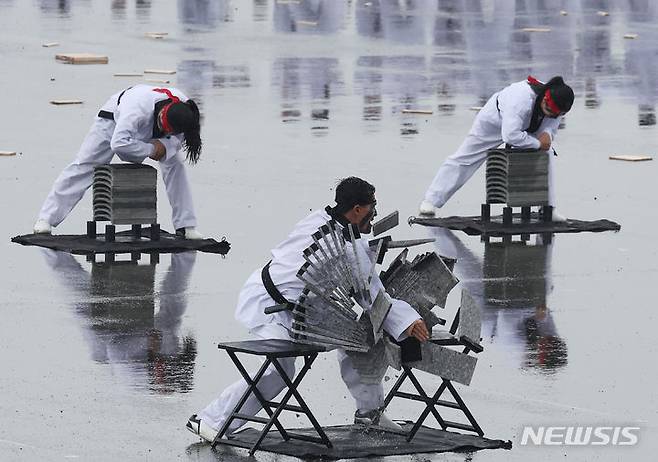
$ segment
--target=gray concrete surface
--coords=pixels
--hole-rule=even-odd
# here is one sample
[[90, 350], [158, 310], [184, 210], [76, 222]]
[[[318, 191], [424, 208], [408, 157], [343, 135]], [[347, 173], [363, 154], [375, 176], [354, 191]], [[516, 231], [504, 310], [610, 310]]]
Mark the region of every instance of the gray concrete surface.
[[[657, 162], [626, 163], [607, 160], [609, 154], [656, 154], [657, 128], [650, 124], [658, 90], [655, 61], [658, 44], [654, 2], [647, 2], [649, 11], [630, 11], [630, 2], [616, 1], [312, 1], [209, 1], [0, 0], [1, 113], [0, 150], [19, 151], [19, 156], [0, 158], [0, 196], [2, 267], [0, 310], [0, 460], [238, 460], [244, 452], [213, 453], [183, 428], [187, 419], [239, 376], [228, 359], [216, 349], [216, 342], [245, 339], [247, 331], [232, 318], [238, 291], [250, 273], [268, 260], [268, 250], [285, 237], [297, 219], [331, 202], [335, 181], [347, 175], [360, 175], [376, 184], [380, 214], [399, 209], [403, 218], [413, 214], [440, 163], [459, 146], [483, 100], [504, 85], [532, 74], [543, 80], [560, 73], [575, 87], [577, 99], [557, 140], [557, 201], [560, 214], [579, 219], [609, 218], [622, 224], [622, 232], [557, 236], [541, 272], [526, 273], [523, 257], [494, 272], [519, 287], [514, 309], [490, 295], [483, 269], [499, 263], [484, 260], [483, 244], [471, 236], [444, 236], [435, 249], [460, 259], [455, 270], [462, 284], [483, 303], [483, 351], [470, 387], [459, 388], [488, 437], [513, 440], [512, 451], [485, 451], [473, 454], [424, 455], [413, 460], [536, 461], [573, 460], [652, 460], [656, 451], [655, 283], [658, 270], [655, 239]], [[164, 255], [156, 268], [93, 267], [83, 260], [10, 244], [9, 237], [29, 232], [42, 202], [58, 173], [74, 156], [99, 107], [114, 92], [145, 79], [112, 75], [156, 68], [177, 70], [177, 74], [146, 76], [170, 81], [202, 104], [204, 150], [198, 166], [189, 169], [202, 233], [230, 239], [233, 248], [226, 258], [205, 254], [181, 262]], [[640, 426], [637, 446], [520, 446], [523, 425]], [[351, 422], [354, 410], [331, 353], [320, 357], [300, 389], [323, 425]], [[483, 169], [443, 208], [444, 215], [475, 215], [485, 195]], [[55, 232], [83, 233], [92, 209], [90, 193]], [[90, 52], [108, 55], [109, 65], [64, 65], [53, 58], [58, 52]], [[396, 239], [422, 238], [441, 231], [400, 225], [394, 232]], [[391, 406], [392, 418], [413, 418], [415, 409]], [[160, 182], [159, 217], [171, 216]], [[50, 99], [82, 99], [83, 105], [51, 106]], [[432, 115], [402, 114], [402, 109], [432, 109]], [[522, 32], [522, 27], [549, 27], [551, 32]], [[145, 32], [169, 32], [165, 39], [147, 38]], [[458, 288], [448, 300], [448, 307], [460, 304]], [[59, 47], [41, 47], [45, 42], [60, 42]], [[638, 33], [637, 39], [623, 39], [625, 33]], [[259, 461], [275, 458], [257, 453]]]

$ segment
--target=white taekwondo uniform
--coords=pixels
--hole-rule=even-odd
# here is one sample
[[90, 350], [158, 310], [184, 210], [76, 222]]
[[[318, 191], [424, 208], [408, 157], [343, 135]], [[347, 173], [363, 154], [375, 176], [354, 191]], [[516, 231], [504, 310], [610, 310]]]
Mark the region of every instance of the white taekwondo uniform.
[[[276, 287], [286, 300], [293, 302], [297, 300], [305, 284], [295, 276], [304, 263], [303, 251], [313, 243], [311, 235], [332, 219], [326, 210], [317, 210], [298, 223], [287, 238], [271, 251], [270, 276]], [[250, 329], [250, 333], [259, 339], [291, 339], [286, 328], [291, 328], [292, 318], [290, 311], [283, 311], [272, 314], [265, 314], [264, 309], [276, 304], [267, 291], [261, 279], [261, 268], [258, 268], [249, 278], [241, 290], [236, 311], [236, 318]], [[342, 349], [337, 350], [343, 380], [354, 398], [358, 409], [367, 411], [378, 408], [384, 403], [383, 384], [363, 384], [350, 359]], [[225, 389], [219, 396], [198, 414], [198, 418], [217, 430], [222, 426], [247, 388], [246, 382], [239, 380]], [[405, 330], [415, 321], [422, 318], [407, 302], [390, 298], [392, 307], [384, 323], [384, 329], [397, 341], [406, 338]], [[283, 390], [285, 384], [271, 365], [261, 380], [258, 388], [266, 400], [271, 400]], [[241, 409], [241, 414], [254, 415], [262, 408], [252, 393]], [[358, 252], [366, 258], [360, 258], [361, 263], [373, 264], [366, 238], [357, 239]], [[295, 358], [284, 358], [279, 360], [287, 374], [292, 377], [295, 370]], [[375, 275], [371, 282], [372, 300], [383, 287], [381, 280]], [[243, 425], [244, 421], [234, 420], [228, 430], [233, 431]], [[363, 274], [369, 274], [371, 267], [362, 267]]]
[[[457, 151], [446, 159], [438, 171], [425, 195], [425, 200], [440, 208], [449, 200], [451, 196], [465, 184], [485, 160], [489, 150], [497, 148], [503, 142], [519, 149], [539, 149], [540, 143], [536, 137], [544, 131], [554, 140], [561, 118], [544, 117], [537, 130], [531, 134], [525, 131], [530, 125], [536, 94], [528, 82], [526, 80], [511, 84], [491, 97], [477, 115], [471, 129], [466, 138]], [[554, 169], [552, 148], [549, 152], [549, 170], [548, 175], [549, 205], [555, 206], [553, 173]]]
[[[114, 120], [104, 118], [97, 116], [74, 161], [64, 169], [55, 182], [40, 211], [39, 219], [44, 220], [53, 226], [59, 225], [82, 198], [85, 192], [92, 184], [94, 167], [110, 163], [115, 153], [122, 161], [140, 163], [153, 154], [155, 148], [149, 141], [153, 139], [155, 118], [155, 104], [168, 98], [166, 94], [154, 91], [155, 87], [144, 85], [137, 85], [124, 91], [113, 94], [100, 110], [113, 114]], [[197, 226], [191, 191], [184, 164], [184, 155], [179, 152], [183, 141], [183, 135], [173, 135], [158, 138], [166, 148], [165, 158], [158, 162], [172, 210], [172, 220], [175, 229]], [[179, 89], [167, 88], [184, 102], [188, 99]]]

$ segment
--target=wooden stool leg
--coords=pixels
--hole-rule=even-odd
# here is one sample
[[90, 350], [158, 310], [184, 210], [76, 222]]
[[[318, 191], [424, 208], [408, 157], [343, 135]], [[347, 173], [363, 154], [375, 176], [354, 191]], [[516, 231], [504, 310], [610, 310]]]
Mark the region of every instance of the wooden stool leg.
[[512, 214], [513, 210], [512, 207], [504, 207], [503, 210], [503, 223], [504, 225], [508, 225], [512, 224]]
[[160, 239], [160, 225], [157, 223], [152, 223], [150, 227], [150, 239], [153, 241], [159, 241]]
[[150, 265], [157, 265], [159, 262], [159, 253], [157, 252], [153, 252], [149, 254], [150, 258]]
[[545, 222], [551, 222], [552, 220], [552, 216], [553, 208], [554, 207], [546, 205], [548, 206], [543, 206], [542, 211], [542, 220]]
[[105, 241], [108, 242], [115, 242], [115, 225], [109, 224], [105, 226]]
[[86, 234], [88, 238], [96, 239], [97, 235], [96, 222], [94, 221], [87, 221], [87, 230]]
[[524, 222], [528, 222], [530, 221], [531, 213], [531, 207], [529, 206], [523, 206], [521, 210], [522, 221]]
[[486, 203], [487, 204], [481, 204], [481, 221], [484, 222], [489, 222], [490, 220], [491, 212], [491, 208], [490, 204]]

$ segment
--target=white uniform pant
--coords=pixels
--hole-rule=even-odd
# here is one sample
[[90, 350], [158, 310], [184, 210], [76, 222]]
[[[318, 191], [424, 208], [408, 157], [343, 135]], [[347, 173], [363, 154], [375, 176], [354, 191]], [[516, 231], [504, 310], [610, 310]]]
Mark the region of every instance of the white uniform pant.
[[[440, 208], [469, 180], [486, 159], [488, 151], [497, 148], [503, 142], [500, 138], [500, 131], [489, 136], [485, 135], [476, 135], [469, 133], [464, 141], [457, 151], [446, 159], [439, 169], [425, 195], [425, 200]], [[549, 205], [555, 206], [554, 185], [553, 177], [554, 167], [554, 156], [551, 148], [549, 152], [548, 185]]]
[[[353, 368], [351, 360], [342, 350], [337, 350], [340, 364], [342, 378], [356, 402], [357, 409], [367, 411], [381, 407], [384, 401], [384, 395], [382, 383], [374, 384], [363, 384], [357, 371]], [[228, 387], [213, 401], [199, 413], [197, 417], [218, 431], [233, 411], [237, 403], [249, 386], [242, 378]], [[285, 389], [285, 384], [272, 364], [259, 381], [258, 389], [266, 400], [272, 400]], [[275, 324], [267, 324], [251, 330], [251, 334], [260, 339], [280, 339], [289, 340], [290, 338], [286, 330], [282, 326]], [[261, 410], [261, 406], [252, 392], [241, 409], [239, 413], [254, 416]], [[295, 358], [282, 358], [278, 360], [288, 376], [292, 378], [295, 372]], [[243, 425], [245, 421], [236, 419], [230, 425], [228, 431], [233, 432]]]
[[[39, 219], [44, 220], [53, 226], [59, 225], [82, 198], [87, 189], [92, 185], [93, 177], [93, 171], [96, 166], [110, 163], [113, 156], [110, 146], [110, 142], [115, 125], [114, 121], [97, 118], [83, 142], [75, 160], [63, 170], [56, 180], [39, 213]], [[172, 220], [175, 229], [197, 226], [190, 186], [188, 181], [183, 158], [181, 152], [162, 161], [158, 162], [172, 210]]]

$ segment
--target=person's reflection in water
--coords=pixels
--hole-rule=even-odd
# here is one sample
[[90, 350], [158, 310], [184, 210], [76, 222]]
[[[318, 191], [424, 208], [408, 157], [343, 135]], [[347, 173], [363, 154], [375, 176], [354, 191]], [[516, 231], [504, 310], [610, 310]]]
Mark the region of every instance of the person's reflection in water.
[[358, 0], [355, 5], [355, 21], [357, 33], [363, 36], [375, 38], [383, 38], [381, 2], [378, 0]]
[[508, 82], [513, 80], [510, 75], [514, 70], [509, 63], [508, 55], [511, 40], [514, 36], [509, 34], [515, 31], [513, 24], [515, 17], [514, 2], [507, 0], [496, 0], [493, 5], [493, 13], [490, 17], [485, 14], [484, 6], [481, 1], [468, 2], [466, 11], [460, 12], [465, 17], [461, 22], [463, 26], [462, 36], [465, 37], [466, 63], [470, 80], [463, 77], [455, 80], [469, 83], [473, 88], [457, 88], [465, 93], [477, 95], [476, 106], [483, 106], [491, 96]]
[[126, 20], [126, 0], [112, 0], [110, 4], [110, 8], [112, 13], [112, 20]]
[[618, 72], [614, 68], [611, 53], [611, 36], [610, 32], [611, 22], [610, 16], [604, 16], [596, 13], [600, 11], [609, 11], [611, 3], [607, 0], [580, 0], [580, 31], [577, 35], [577, 41], [578, 51], [576, 55], [575, 65], [577, 74], [585, 80], [585, 93], [584, 104], [587, 109], [597, 109], [602, 102], [598, 88], [598, 80]]
[[627, 12], [628, 24], [627, 29], [638, 34], [638, 40], [626, 40], [625, 64], [627, 72], [632, 79], [632, 85], [638, 104], [638, 125], [643, 127], [656, 125], [656, 102], [658, 94], [658, 32], [655, 25], [658, 20], [658, 3], [654, 0], [627, 0]]
[[147, 20], [150, 18], [151, 4], [151, 0], [135, 0], [136, 17], [140, 20]]
[[406, 44], [424, 44], [427, 42], [426, 37], [426, 30], [432, 17], [431, 13], [430, 2], [414, 0], [382, 0], [381, 4], [383, 37], [389, 40]]
[[201, 116], [203, 120], [204, 112], [204, 97], [207, 91], [214, 86], [214, 75], [216, 71], [216, 66], [215, 61], [198, 59], [196, 60], [186, 59], [179, 62], [177, 68], [178, 83], [186, 89], [186, 94], [196, 102], [200, 110]]
[[525, 63], [526, 67], [522, 70], [522, 74], [528, 74], [532, 71], [530, 65], [533, 60], [532, 40], [529, 33], [522, 30], [533, 25], [529, 23], [529, 19], [526, 0], [514, 0], [514, 19], [512, 29], [509, 51], [509, 59], [516, 63]]
[[268, 10], [269, 0], [253, 0], [253, 7], [252, 5], [253, 11], [252, 18], [254, 22], [260, 22], [267, 21], [268, 17]]
[[274, 2], [274, 8], [273, 17], [274, 29], [278, 32], [292, 32], [308, 34], [314, 34], [319, 33], [326, 34], [335, 33], [340, 29], [345, 18], [346, 8], [345, 2], [336, 0], [305, 0], [297, 2], [288, 2], [284, 3]]
[[552, 373], [558, 371], [568, 363], [566, 342], [558, 335], [551, 312], [547, 306], [547, 295], [552, 291], [551, 274], [551, 263], [552, 245], [540, 235], [534, 235], [535, 241], [533, 245], [528, 242], [493, 242], [485, 244], [483, 261], [468, 248], [452, 231], [441, 228], [431, 228], [432, 236], [436, 238], [436, 250], [439, 254], [457, 259], [455, 272], [464, 288], [469, 291], [482, 308], [482, 334], [484, 339], [518, 357], [523, 368], [537, 370], [543, 373]]
[[327, 134], [329, 129], [328, 122], [330, 118], [330, 102], [333, 95], [342, 92], [345, 84], [339, 68], [339, 61], [334, 58], [308, 58], [279, 58], [274, 61], [272, 73], [273, 77], [272, 86], [280, 88], [281, 98], [281, 117], [283, 122], [298, 122], [302, 116], [300, 108], [302, 100], [309, 100], [311, 107], [310, 113], [312, 134], [316, 136], [323, 136]]
[[367, 124], [366, 130], [370, 132], [376, 132], [380, 129], [378, 123], [382, 118], [383, 103], [382, 92], [382, 83], [383, 79], [382, 70], [383, 57], [379, 56], [360, 56], [357, 60], [357, 67], [354, 74], [354, 79], [355, 93], [363, 95], [363, 109], [362, 118]]
[[546, 73], [558, 74], [570, 79], [573, 74], [574, 48], [571, 31], [575, 28], [574, 24], [576, 20], [574, 15], [563, 16], [558, 13], [564, 6], [564, 0], [541, 0], [528, 3], [529, 18], [533, 27], [548, 28], [549, 32], [539, 33], [528, 33], [532, 42], [532, 48], [534, 61], [531, 68], [531, 73], [542, 75]]
[[230, 0], [178, 0], [178, 16], [180, 23], [194, 29], [198, 28], [203, 29], [215, 29], [219, 22], [228, 22], [232, 20], [232, 9]]
[[61, 17], [68, 17], [70, 13], [70, 0], [39, 0], [40, 10], [45, 13], [50, 14], [56, 14]]
[[84, 335], [89, 344], [93, 361], [110, 365], [116, 373], [127, 375], [127, 379], [137, 388], [147, 388], [157, 393], [185, 393], [192, 389], [195, 357], [197, 353], [196, 341], [190, 334], [180, 335], [181, 319], [187, 307], [186, 290], [196, 257], [196, 251], [172, 254], [169, 268], [155, 293], [155, 264], [139, 264], [133, 261], [99, 262], [91, 263], [91, 274], [70, 254], [46, 249], [41, 249], [47, 263], [61, 283], [80, 296], [75, 299], [74, 309], [83, 321]]
[[463, 49], [465, 42], [464, 38], [463, 3], [461, 0], [438, 0], [437, 9], [437, 13], [435, 17], [433, 35], [433, 45], [444, 47], [451, 49]]

